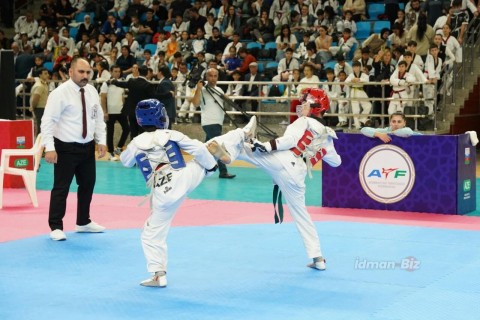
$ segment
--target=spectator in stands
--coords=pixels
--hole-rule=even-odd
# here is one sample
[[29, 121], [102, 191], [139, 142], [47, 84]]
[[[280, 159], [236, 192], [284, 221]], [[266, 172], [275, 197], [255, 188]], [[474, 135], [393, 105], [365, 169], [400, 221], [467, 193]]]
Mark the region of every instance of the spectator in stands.
[[[436, 44], [432, 44], [430, 49], [430, 53], [427, 57], [425, 65], [425, 76], [434, 84], [438, 84], [441, 79], [442, 64], [443, 64], [442, 60], [438, 55], [439, 51]], [[434, 111], [434, 107], [436, 98], [435, 93], [435, 89], [434, 85], [424, 85], [423, 90], [425, 100], [425, 104], [428, 108], [428, 115], [432, 115]]]
[[359, 60], [356, 61], [360, 62], [362, 69], [366, 66], [372, 66], [373, 64], [373, 60], [370, 56], [370, 51], [369, 47], [365, 47], [361, 49], [361, 56]]
[[181, 35], [181, 39], [182, 40], [178, 41], [179, 52], [181, 53], [184, 60], [188, 59], [192, 54], [192, 42], [189, 38], [189, 35], [187, 31], [183, 31]]
[[97, 52], [100, 54], [104, 56], [106, 56], [111, 52], [112, 48], [110, 43], [105, 40], [107, 40], [105, 35], [103, 34], [99, 34], [98, 37], [98, 42], [96, 42], [95, 47], [97, 48]]
[[142, 0], [132, 0], [130, 4], [127, 9], [124, 19], [122, 19], [123, 24], [128, 25], [129, 25], [131, 21], [130, 17], [135, 16], [140, 17], [140, 19], [142, 19], [141, 17], [147, 12], [148, 8], [143, 4], [142, 5]]
[[158, 28], [162, 30], [165, 25], [168, 18], [168, 11], [166, 7], [167, 6], [161, 5], [159, 0], [153, 0], [152, 2], [151, 9], [153, 11], [154, 21], [155, 19], [158, 23]]
[[89, 41], [89, 37], [87, 33], [83, 33], [81, 36], [81, 40], [77, 42], [76, 46], [75, 46], [76, 48], [79, 52], [82, 57], [86, 57], [87, 53], [88, 55]]
[[164, 52], [165, 53], [167, 51], [168, 47], [168, 43], [169, 43], [167, 39], [165, 39], [166, 36], [164, 31], [162, 30], [161, 29], [158, 33], [157, 44], [156, 50], [154, 54], [154, 56], [157, 56], [160, 51]]
[[131, 54], [130, 50], [128, 46], [122, 46], [121, 49], [121, 54], [117, 59], [115, 63], [117, 65], [121, 68], [122, 72], [122, 76], [125, 76], [131, 73], [133, 65], [136, 64], [136, 60]]
[[228, 43], [228, 39], [222, 36], [219, 29], [215, 26], [212, 30], [212, 36], [207, 40], [206, 51], [206, 58], [208, 61], [214, 58], [215, 53], [218, 51], [222, 51], [226, 47]]
[[278, 26], [282, 26], [286, 24], [288, 25], [290, 21], [290, 13], [291, 11], [290, 6], [290, 2], [287, 0], [273, 0], [271, 7], [270, 6], [269, 18], [273, 20], [275, 25]]
[[235, 33], [239, 33], [240, 31], [240, 18], [238, 14], [237, 15], [236, 10], [234, 6], [230, 6], [228, 9], [228, 13], [225, 15], [223, 20], [222, 21], [220, 30], [223, 36], [229, 39], [233, 39], [233, 34]]
[[407, 3], [405, 7], [405, 28], [406, 32], [409, 32], [411, 28], [417, 24], [418, 18], [422, 11], [421, 12], [420, 1], [418, 0], [409, 0], [411, 1]]
[[122, 20], [125, 18], [126, 12], [128, 8], [129, 4], [129, 0], [115, 0], [114, 3], [113, 8], [110, 9], [109, 12], [116, 14], [117, 17], [121, 20]]
[[176, 37], [172, 36], [170, 36], [170, 37], [167, 41], [167, 48], [165, 52], [165, 58], [167, 62], [172, 62], [174, 58], [175, 52], [176, 54], [179, 50], [179, 42], [178, 42]]
[[190, 1], [186, 0], [176, 0], [171, 2], [168, 12], [168, 20], [166, 24], [169, 25], [173, 24], [173, 21], [177, 15], [179, 15], [183, 17], [184, 14], [188, 12], [191, 7]]
[[[300, 14], [296, 13], [292, 13], [291, 16], [292, 21], [291, 28], [297, 38], [298, 42], [302, 41], [303, 37], [303, 35], [307, 33], [309, 34], [313, 27], [316, 17], [313, 15], [309, 14], [309, 10], [307, 5], [303, 5], [301, 9], [301, 13]], [[296, 20], [297, 19], [295, 27], [292, 26], [294, 20], [293, 15], [297, 16]]]
[[21, 34], [26, 33], [29, 39], [33, 39], [36, 34], [38, 27], [38, 22], [34, 19], [33, 12], [29, 11], [24, 15], [26, 16], [21, 16], [16, 20], [15, 25], [15, 32], [14, 41], [19, 41], [20, 39]]
[[293, 49], [291, 48], [287, 48], [285, 54], [285, 58], [281, 59], [277, 68], [278, 74], [280, 74], [285, 71], [289, 71], [300, 68], [299, 63], [297, 59], [293, 57]]
[[55, 0], [45, 0], [43, 4], [40, 7], [39, 12], [40, 20], [42, 20], [43, 19], [46, 23], [48, 27], [55, 27], [56, 23], [56, 15], [55, 8], [56, 10]]
[[79, 41], [82, 34], [86, 33], [89, 37], [95, 37], [98, 32], [98, 31], [94, 23], [91, 22], [91, 18], [88, 14], [84, 16], [84, 21], [78, 26], [78, 30], [76, 40]]
[[94, 80], [101, 83], [106, 81], [110, 80], [111, 77], [111, 73], [109, 71], [109, 66], [107, 61], [106, 60], [102, 60], [98, 62], [97, 61], [95, 65], [96, 73], [96, 77]]
[[323, 77], [322, 72], [322, 67], [323, 67], [320, 55], [319, 56], [316, 52], [316, 48], [314, 43], [309, 43], [307, 46], [307, 52], [305, 56], [300, 59], [301, 64], [300, 65], [298, 69], [303, 70], [306, 65], [307, 67], [307, 65], [311, 67], [315, 75], [319, 76], [321, 78]]
[[403, 27], [398, 23], [395, 23], [392, 27], [392, 32], [388, 37], [388, 41], [390, 42], [391, 46], [392, 49], [401, 48], [405, 48], [407, 43], [406, 38], [406, 34]]
[[226, 67], [226, 71], [227, 75], [232, 75], [234, 71], [238, 71], [237, 69], [239, 68], [241, 64], [241, 60], [238, 56], [236, 52], [235, 47], [231, 46], [229, 50], [229, 54], [226, 58], [225, 56], [224, 62]]
[[284, 24], [286, 25], [282, 25], [280, 35], [278, 35], [275, 42], [276, 42], [277, 52], [276, 57], [276, 61], [280, 61], [284, 56], [284, 54], [285, 50], [289, 47], [295, 50], [296, 48], [297, 42], [298, 44], [296, 37], [291, 32], [290, 28], [288, 24]]
[[390, 115], [390, 126], [386, 128], [376, 128], [366, 127], [362, 128], [361, 133], [366, 136], [373, 138], [377, 138], [384, 142], [384, 143], [388, 143], [392, 140], [391, 135], [402, 137], [408, 137], [412, 135], [421, 135], [421, 133], [415, 132], [410, 128], [406, 126], [406, 122], [405, 115], [401, 112], [397, 112]]
[[[372, 105], [370, 101], [364, 100], [358, 101], [357, 98], [363, 99], [367, 99], [369, 98], [364, 89], [367, 88], [362, 85], [369, 82], [369, 76], [361, 71], [361, 62], [355, 61], [352, 65], [353, 72], [349, 75], [345, 81], [345, 83], [353, 84], [350, 89], [351, 105], [352, 114], [354, 115], [353, 120], [355, 129], [359, 129], [364, 126], [371, 126], [371, 123], [367, 116], [371, 113]], [[355, 115], [359, 115], [363, 115], [358, 117]]]
[[214, 7], [213, 8], [213, 4], [212, 0], [207, 0], [206, 2], [205, 0], [205, 5], [200, 8], [202, 9], [199, 9], [199, 14], [201, 14], [203, 16], [208, 18], [209, 14], [213, 14], [214, 18], [216, 18], [216, 11]]
[[32, 41], [30, 41], [27, 34], [26, 33], [22, 33], [20, 36], [20, 38], [16, 41], [19, 47], [19, 50], [24, 53], [27, 54], [32, 54], [33, 49], [34, 45], [33, 45]]
[[[199, 35], [199, 31], [197, 30], [201, 29], [202, 33], [201, 38], [204, 38], [204, 29], [203, 31], [204, 26], [207, 21], [208, 20], [204, 17], [199, 15], [198, 13], [198, 9], [197, 9], [193, 7], [189, 10], [190, 12], [190, 16], [189, 27], [188, 31], [191, 39], [198, 39]], [[205, 51], [206, 47], [205, 47], [200, 51]]]
[[[330, 107], [329, 108], [328, 113], [337, 113], [337, 108], [338, 104], [337, 100], [338, 96], [338, 91], [337, 87], [339, 86], [334, 83], [336, 81], [334, 72], [332, 68], [328, 68], [325, 70], [326, 76], [326, 82], [328, 82], [331, 84], [322, 84], [321, 87], [327, 95], [329, 99], [330, 103]], [[328, 117], [326, 119], [329, 126], [335, 125], [339, 123], [338, 117]]]
[[340, 38], [337, 46], [331, 46], [329, 50], [334, 57], [336, 56], [340, 56], [347, 57], [347, 56], [350, 52], [356, 43], [357, 44], [358, 44], [357, 40], [353, 37], [351, 35], [351, 30], [347, 28], [345, 28], [343, 32], [343, 34], [342, 38]]
[[160, 50], [154, 58], [156, 62], [157, 66], [157, 72], [160, 68], [164, 67], [168, 67], [168, 63], [166, 60], [165, 52]]
[[215, 20], [215, 18], [214, 14], [210, 13], [207, 17], [207, 21], [204, 26], [205, 33], [205, 37], [207, 40], [211, 38], [212, 37], [213, 29], [214, 28], [220, 28], [220, 24], [219, 22]]
[[105, 57], [105, 59], [108, 63], [110, 67], [111, 66], [115, 65], [116, 61], [119, 56], [119, 51], [117, 47], [113, 47], [109, 55]]
[[274, 38], [274, 34], [275, 26], [273, 20], [268, 17], [268, 10], [262, 10], [259, 18], [254, 22], [253, 27], [252, 35], [254, 40], [258, 41], [259, 43], [264, 44], [273, 40]]
[[342, 26], [342, 21], [341, 17], [334, 12], [332, 7], [328, 6], [324, 8], [324, 18], [322, 23], [327, 27], [328, 31], [328, 32], [332, 37], [334, 41], [340, 41], [338, 40], [342, 37], [343, 31], [343, 30], [347, 29], [346, 27], [341, 31], [337, 28]]
[[[412, 56], [412, 62], [417, 66], [419, 70], [423, 70], [424, 68], [424, 62], [423, 58], [419, 55], [417, 53], [417, 43], [414, 41], [409, 41], [407, 45], [407, 49], [406, 51], [410, 52]], [[402, 55], [399, 60], [400, 61], [404, 59], [404, 58]]]
[[32, 42], [34, 47], [34, 51], [37, 52], [42, 51], [41, 45], [44, 41], [48, 34], [48, 28], [45, 20], [41, 18], [38, 22], [38, 26], [37, 31], [31, 40], [32, 40]]
[[69, 32], [67, 28], [63, 28], [62, 30], [62, 34], [60, 37], [61, 42], [60, 40], [61, 45], [65, 46], [67, 47], [69, 51], [69, 55], [73, 57], [75, 49], [75, 43], [74, 39], [70, 37]]
[[390, 32], [388, 28], [383, 28], [378, 34], [376, 33], [371, 34], [362, 44], [362, 48], [368, 47], [370, 51], [371, 52], [376, 53], [385, 48], [387, 45], [388, 38], [390, 34]]
[[[317, 51], [317, 53], [320, 57], [323, 64], [327, 63], [332, 57], [332, 55], [329, 49], [330, 49], [332, 42], [332, 37], [328, 34], [327, 30], [328, 30], [326, 26], [320, 26], [318, 30], [319, 30], [319, 34], [317, 38], [315, 39], [315, 43]], [[305, 40], [309, 41], [309, 39], [304, 39], [304, 43], [306, 41]]]
[[342, 33], [345, 28], [349, 28], [352, 32], [353, 37], [356, 34], [357, 30], [356, 24], [354, 20], [353, 22], [353, 13], [350, 11], [348, 10], [344, 12], [344, 16], [343, 20], [340, 21], [337, 27], [337, 31], [340, 33]]
[[108, 16], [107, 20], [103, 25], [101, 32], [103, 34], [110, 34], [115, 33], [119, 39], [122, 39], [124, 35], [124, 31], [122, 25], [120, 21], [116, 19], [115, 15], [113, 13], [109, 13]]
[[390, 78], [390, 82], [393, 87], [392, 101], [390, 103], [388, 110], [388, 114], [393, 114], [399, 112], [403, 113], [405, 108], [409, 102], [404, 99], [409, 99], [409, 90], [410, 92], [409, 84], [415, 82], [415, 77], [407, 72], [407, 61], [400, 61], [396, 69]]
[[131, 32], [134, 38], [138, 41], [137, 37], [138, 37], [140, 29], [142, 26], [137, 16], [132, 16], [131, 18], [131, 22], [129, 28], [128, 27], [129, 32]]
[[462, 0], [452, 0], [452, 6], [449, 11], [447, 18], [446, 24], [450, 25], [451, 31], [451, 36], [455, 37], [460, 45], [463, 43], [465, 32], [468, 26], [469, 20], [469, 16], [467, 11], [461, 9], [462, 5]]
[[443, 60], [442, 61], [444, 65], [448, 65], [451, 67], [455, 61], [455, 56], [451, 50], [444, 44], [443, 43], [443, 39], [441, 35], [440, 34], [436, 34], [434, 38], [434, 44], [438, 47], [439, 51], [439, 58]]
[[196, 32], [196, 36], [192, 41], [192, 55], [188, 58], [186, 59], [187, 63], [190, 63], [197, 58], [198, 58], [198, 54], [202, 51], [203, 55], [207, 47], [207, 41], [204, 37], [204, 32], [203, 27], [199, 27]]
[[[251, 83], [251, 82], [264, 81], [263, 77], [258, 71], [258, 66], [257, 62], [251, 62], [249, 65], [249, 72], [245, 74], [245, 81], [250, 82], [250, 84], [243, 85], [242, 94], [245, 96], [256, 97], [260, 97], [263, 92], [263, 87], [260, 85]], [[251, 111], [254, 112], [258, 111], [258, 100], [250, 100], [251, 107]]]
[[320, 87], [320, 80], [317, 75], [314, 74], [314, 70], [312, 66], [310, 65], [305, 65], [303, 72], [304, 75], [302, 79], [301, 77], [300, 83], [297, 88], [298, 95], [302, 93], [303, 89], [316, 87], [316, 88]]
[[61, 71], [66, 74], [68, 73], [68, 69], [69, 69], [72, 58], [72, 56], [68, 55], [68, 48], [64, 46], [63, 45], [60, 49], [60, 55], [56, 58], [54, 62], [53, 69], [55, 71]]
[[430, 46], [433, 40], [435, 34], [432, 27], [427, 24], [427, 16], [423, 13], [418, 16], [417, 24], [410, 29], [406, 37], [408, 41], [412, 40], [416, 41], [417, 45], [417, 54], [423, 57], [427, 55]]
[[136, 54], [137, 50], [141, 49], [140, 48], [139, 44], [135, 39], [130, 31], [129, 31], [125, 33], [125, 38], [122, 40], [121, 45], [124, 46], [128, 46], [130, 50], [133, 54]]
[[404, 10], [398, 10], [397, 13], [397, 17], [394, 22], [395, 25], [397, 23], [401, 25], [405, 32], [407, 31], [406, 28], [406, 15]]
[[[238, 33], [234, 33], [233, 36], [233, 41], [227, 44], [227, 45], [224, 50], [224, 57], [228, 57], [230, 54], [230, 47], [234, 47], [238, 55], [239, 49], [243, 47], [242, 43], [240, 41], [240, 34]], [[225, 63], [225, 60], [224, 61]]]
[[445, 44], [455, 56], [455, 60], [458, 64], [462, 62], [462, 49], [458, 41], [455, 37], [451, 36], [451, 29], [449, 25], [447, 24], [446, 23], [442, 30], [443, 32], [443, 44]]
[[366, 14], [366, 4], [364, 0], [346, 0], [346, 1], [342, 9], [344, 13], [347, 11], [351, 11], [353, 14], [353, 20], [356, 22], [367, 19]]
[[217, 18], [220, 23], [222, 23], [224, 18], [228, 13], [228, 8], [230, 7], [230, 3], [229, 0], [221, 0], [221, 5], [218, 12]]
[[66, 26], [72, 19], [73, 19], [76, 13], [76, 9], [73, 8], [68, 0], [58, 0], [55, 9], [57, 21], [58, 23], [58, 20], [62, 20]]
[[[392, 62], [392, 53], [390, 48], [386, 48], [381, 50], [374, 56], [373, 67], [373, 73], [372, 82], [382, 82], [387, 83], [395, 70], [395, 66]], [[380, 98], [389, 97], [391, 92], [391, 86], [386, 86], [376, 85], [371, 88], [370, 93], [371, 97]], [[373, 110], [373, 114], [386, 114], [386, 103], [381, 101], [374, 101]]]
[[341, 56], [337, 56], [337, 62], [334, 66], [334, 72], [337, 77], [338, 77], [338, 75], [341, 71], [345, 72], [348, 77], [353, 71], [353, 70], [349, 63], [346, 62], [344, 57], [340, 55]]
[[158, 65], [156, 60], [153, 57], [152, 59], [152, 54], [150, 50], [149, 49], [145, 49], [143, 53], [144, 60], [142, 65], [146, 66], [149, 68], [151, 68], [153, 73], [156, 74], [158, 70], [157, 65]]
[[146, 13], [146, 20], [142, 22], [141, 22], [136, 40], [143, 46], [152, 42], [152, 39], [154, 35], [157, 31], [162, 32], [163, 32], [163, 30], [159, 30], [158, 27], [158, 23], [154, 20], [153, 15], [153, 11], [152, 9], [148, 9]]
[[121, 41], [119, 41], [119, 39], [116, 33], [112, 33], [112, 34], [106, 36], [110, 39], [110, 45], [113, 51], [113, 48], [117, 48], [118, 52], [117, 57], [120, 55], [121, 51]]
[[77, 14], [84, 11], [85, 9], [86, 0], [69, 0], [70, 2], [70, 3], [75, 10], [75, 14]]
[[248, 71], [249, 73], [249, 67], [252, 62], [256, 62], [257, 61], [255, 57], [250, 53], [248, 52], [246, 48], [243, 47], [238, 50], [238, 54], [242, 61], [240, 66], [235, 69], [240, 72], [243, 75], [247, 74]]
[[176, 37], [180, 40], [182, 37], [182, 33], [186, 31], [188, 36], [188, 22], [184, 21], [183, 20], [183, 15], [181, 14], [177, 14], [175, 18], [175, 20], [173, 24], [172, 23], [171, 35]]
[[[399, 9], [399, 5], [398, 0], [385, 0], [385, 9], [384, 13], [387, 17], [390, 22], [390, 25], [393, 26], [397, 17]], [[370, 19], [375, 19], [379, 17], [377, 17], [370, 17]]]

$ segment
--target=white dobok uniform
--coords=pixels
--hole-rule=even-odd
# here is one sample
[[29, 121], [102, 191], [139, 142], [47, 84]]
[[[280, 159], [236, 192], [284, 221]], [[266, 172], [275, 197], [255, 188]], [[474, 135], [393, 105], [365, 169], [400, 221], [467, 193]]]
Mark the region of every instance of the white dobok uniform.
[[[153, 132], [146, 132], [134, 138], [120, 157], [123, 164], [128, 167], [134, 166], [136, 162], [136, 156], [141, 153], [146, 154], [154, 173], [146, 183], [152, 188], [151, 203], [151, 214], [145, 223], [141, 238], [144, 252], [147, 262], [148, 272], [167, 271], [167, 246], [166, 241], [172, 220], [178, 208], [188, 193], [192, 191], [203, 181], [204, 177], [211, 174], [205, 169], [213, 169], [217, 164], [215, 159], [201, 141], [191, 139], [182, 133], [174, 130], [157, 130]], [[172, 157], [167, 156], [166, 144], [170, 141], [176, 142], [180, 148], [192, 155], [194, 159], [186, 163], [184, 167], [174, 169], [177, 165]], [[170, 155], [172, 149], [168, 149]]]
[[[224, 145], [233, 160], [240, 159], [251, 163], [267, 172], [272, 177], [274, 184], [278, 185], [284, 196], [289, 208], [290, 213], [303, 240], [309, 258], [322, 257], [319, 238], [314, 224], [306, 208], [305, 199], [305, 177], [307, 173], [307, 169], [322, 159], [334, 168], [341, 164], [341, 159], [334, 148], [333, 139], [338, 137], [332, 129], [326, 127], [313, 118], [301, 117], [288, 126], [283, 137], [276, 139], [277, 150], [269, 153], [252, 152], [250, 145], [244, 143], [244, 131], [240, 129], [233, 130], [223, 135], [212, 139]], [[324, 154], [323, 159], [319, 154]]]

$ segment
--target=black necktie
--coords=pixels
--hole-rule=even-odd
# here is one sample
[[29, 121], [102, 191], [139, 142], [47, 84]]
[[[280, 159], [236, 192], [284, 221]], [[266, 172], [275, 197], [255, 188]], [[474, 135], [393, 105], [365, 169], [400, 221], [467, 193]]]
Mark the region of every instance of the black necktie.
[[87, 134], [87, 130], [86, 111], [86, 107], [84, 91], [85, 91], [84, 88], [81, 88], [80, 90], [81, 94], [82, 106], [82, 137], [85, 138]]

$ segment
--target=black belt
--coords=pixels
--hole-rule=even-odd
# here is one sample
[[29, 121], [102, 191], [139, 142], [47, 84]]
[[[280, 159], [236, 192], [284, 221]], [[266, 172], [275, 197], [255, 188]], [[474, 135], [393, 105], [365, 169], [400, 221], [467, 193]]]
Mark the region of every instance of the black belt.
[[88, 142], [84, 143], [72, 142], [66, 142], [62, 141], [57, 138], [54, 138], [54, 142], [57, 143], [73, 145], [79, 147], [86, 147], [90, 146], [95, 143], [94, 140], [92, 140]]

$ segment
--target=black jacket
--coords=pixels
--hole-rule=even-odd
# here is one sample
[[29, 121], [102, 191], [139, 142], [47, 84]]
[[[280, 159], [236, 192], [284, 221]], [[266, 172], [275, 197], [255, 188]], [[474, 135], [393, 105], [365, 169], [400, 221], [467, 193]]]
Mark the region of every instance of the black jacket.
[[120, 81], [114, 80], [110, 83], [122, 88], [128, 89], [128, 95], [125, 102], [124, 106], [122, 109], [122, 114], [128, 116], [135, 116], [135, 112], [136, 106], [139, 102], [143, 100], [152, 98], [153, 91], [154, 87], [149, 81], [141, 77], [136, 78], [132, 78], [127, 81]]

